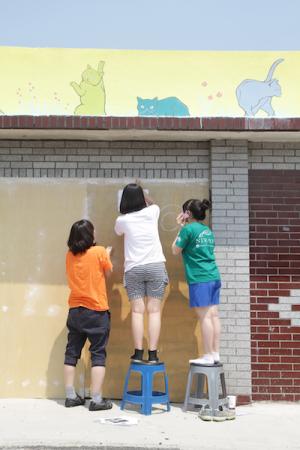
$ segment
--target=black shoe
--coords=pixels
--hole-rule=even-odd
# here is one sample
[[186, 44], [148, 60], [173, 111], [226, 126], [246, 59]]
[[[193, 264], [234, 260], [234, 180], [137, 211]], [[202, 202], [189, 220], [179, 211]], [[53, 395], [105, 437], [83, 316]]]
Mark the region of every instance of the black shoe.
[[148, 363], [153, 364], [155, 364], [159, 362], [159, 359], [157, 355], [157, 350], [150, 351], [149, 349], [148, 353], [149, 355], [148, 359]]
[[93, 401], [91, 401], [89, 407], [89, 411], [93, 411], [106, 410], [112, 409], [113, 406], [111, 401], [107, 399], [101, 399], [103, 400], [99, 403], [97, 403]]
[[75, 399], [67, 398], [65, 400], [65, 407], [73, 407], [80, 406], [85, 404], [85, 399], [80, 397], [77, 393], [77, 395]]
[[134, 354], [129, 358], [133, 361], [131, 362], [135, 362], [139, 363], [143, 362], [143, 356], [144, 350], [136, 349], [135, 350]]

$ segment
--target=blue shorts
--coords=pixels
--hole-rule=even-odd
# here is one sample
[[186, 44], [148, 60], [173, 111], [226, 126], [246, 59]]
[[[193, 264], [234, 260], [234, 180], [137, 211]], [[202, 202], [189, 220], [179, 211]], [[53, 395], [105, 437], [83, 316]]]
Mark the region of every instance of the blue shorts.
[[220, 279], [215, 281], [204, 282], [189, 284], [189, 304], [191, 308], [196, 307], [206, 307], [220, 304], [220, 293], [221, 283]]

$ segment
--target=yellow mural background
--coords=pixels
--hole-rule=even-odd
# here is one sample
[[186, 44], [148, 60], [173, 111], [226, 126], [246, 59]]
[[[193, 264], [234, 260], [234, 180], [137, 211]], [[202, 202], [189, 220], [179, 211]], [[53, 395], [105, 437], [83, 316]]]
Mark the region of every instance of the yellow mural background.
[[[65, 272], [66, 243], [72, 222], [83, 218], [89, 218], [95, 226], [97, 241], [104, 246], [112, 245], [114, 250], [112, 257], [114, 271], [107, 283], [107, 288], [112, 320], [108, 349], [107, 372], [104, 387], [104, 396], [121, 399], [124, 381], [133, 347], [131, 332], [130, 306], [123, 283], [123, 240], [114, 233], [113, 226], [118, 215], [117, 206], [117, 193], [129, 180], [115, 180], [93, 179], [85, 180], [13, 179], [1, 179], [0, 184], [0, 210], [5, 212], [0, 223], [0, 353], [2, 360], [0, 375], [0, 397], [45, 398], [64, 398], [63, 375], [63, 364], [67, 335], [66, 327], [68, 290]], [[202, 353], [200, 328], [196, 317], [188, 306], [188, 290], [184, 275], [181, 257], [174, 257], [171, 253], [171, 245], [178, 230], [176, 218], [183, 202], [189, 198], [207, 198], [209, 194], [208, 179], [193, 180], [146, 180], [144, 185], [154, 199], [158, 199], [161, 210], [159, 225], [159, 230], [165, 256], [170, 282], [164, 299], [162, 325], [159, 347], [160, 359], [165, 362], [169, 378], [170, 396], [173, 401], [183, 401], [188, 368], [188, 360]], [[89, 392], [90, 377], [88, 343], [77, 368], [76, 390], [82, 395]], [[147, 348], [147, 327], [145, 322], [144, 348]]]
[[[243, 116], [244, 112], [238, 105], [235, 94], [236, 87], [245, 79], [264, 80], [272, 63], [279, 58], [285, 59], [276, 69], [273, 77], [278, 79], [282, 89], [282, 97], [273, 97], [272, 103], [277, 116], [282, 117], [300, 116], [300, 52], [270, 51], [266, 52], [160, 51], [106, 50], [88, 49], [39, 49], [11, 47], [0, 47], [0, 57], [2, 62], [0, 76], [1, 89], [0, 100], [0, 111], [5, 114], [62, 115], [72, 115], [76, 106], [81, 102], [70, 84], [72, 80], [80, 83], [82, 73], [88, 64], [96, 69], [100, 60], [104, 60], [104, 82], [106, 94], [106, 114], [114, 116], [137, 116], [136, 97], [146, 98], [175, 96], [188, 106], [191, 116]], [[265, 117], [265, 112], [259, 112], [256, 117]]]

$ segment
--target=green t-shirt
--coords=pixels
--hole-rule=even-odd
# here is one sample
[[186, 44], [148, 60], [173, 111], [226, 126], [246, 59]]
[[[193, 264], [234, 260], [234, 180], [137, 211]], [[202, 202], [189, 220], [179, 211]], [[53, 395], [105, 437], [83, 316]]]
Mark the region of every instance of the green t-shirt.
[[192, 223], [185, 225], [181, 230], [176, 241], [176, 246], [183, 248], [182, 253], [186, 277], [188, 284], [218, 280], [220, 280], [220, 274], [215, 261], [214, 248], [215, 244], [214, 235], [209, 227], [199, 222], [192, 222]]

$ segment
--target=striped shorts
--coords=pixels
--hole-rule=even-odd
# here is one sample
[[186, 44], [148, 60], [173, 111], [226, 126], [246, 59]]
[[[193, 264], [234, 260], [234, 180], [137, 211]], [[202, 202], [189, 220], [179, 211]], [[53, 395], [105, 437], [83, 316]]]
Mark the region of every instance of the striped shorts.
[[162, 299], [164, 295], [166, 286], [169, 282], [167, 273], [164, 262], [157, 263], [153, 263], [137, 266], [124, 273], [124, 284], [126, 288], [129, 300], [134, 300], [139, 298], [150, 297], [160, 299]]

